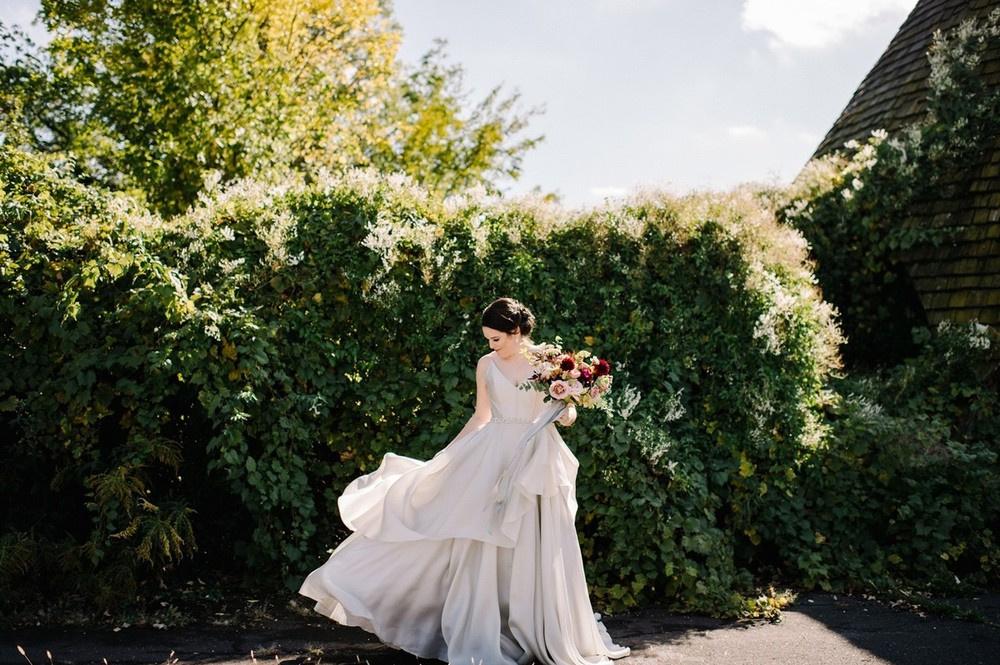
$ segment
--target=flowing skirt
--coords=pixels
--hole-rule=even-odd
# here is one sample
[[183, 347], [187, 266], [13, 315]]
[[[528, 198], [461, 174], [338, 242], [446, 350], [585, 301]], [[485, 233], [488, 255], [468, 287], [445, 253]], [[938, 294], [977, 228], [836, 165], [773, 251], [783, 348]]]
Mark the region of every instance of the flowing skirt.
[[578, 462], [552, 425], [537, 434], [528, 463], [515, 481], [515, 494], [496, 523], [490, 523], [494, 483], [512, 458], [522, 424], [493, 422], [451, 443], [426, 462], [388, 452], [377, 469], [349, 483], [338, 502], [343, 522], [354, 532], [303, 583], [298, 593], [315, 600], [315, 610], [339, 623], [364, 628], [386, 644], [421, 657], [472, 665], [522, 665], [536, 661], [544, 665], [595, 665], [628, 655], [630, 648], [616, 645], [591, 607], [575, 525], [575, 482]]

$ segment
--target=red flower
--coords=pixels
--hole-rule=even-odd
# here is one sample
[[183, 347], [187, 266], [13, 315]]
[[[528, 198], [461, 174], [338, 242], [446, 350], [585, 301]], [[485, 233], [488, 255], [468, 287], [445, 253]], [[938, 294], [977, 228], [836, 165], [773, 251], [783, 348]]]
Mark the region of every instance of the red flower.
[[610, 364], [607, 360], [599, 359], [595, 367], [595, 375], [600, 376], [610, 374], [611, 370]]
[[579, 377], [582, 382], [588, 382], [592, 377], [592, 372], [590, 368], [584, 366], [580, 368], [580, 377]]
[[574, 359], [570, 356], [565, 356], [561, 361], [560, 366], [562, 370], [567, 371], [574, 369], [576, 365]]

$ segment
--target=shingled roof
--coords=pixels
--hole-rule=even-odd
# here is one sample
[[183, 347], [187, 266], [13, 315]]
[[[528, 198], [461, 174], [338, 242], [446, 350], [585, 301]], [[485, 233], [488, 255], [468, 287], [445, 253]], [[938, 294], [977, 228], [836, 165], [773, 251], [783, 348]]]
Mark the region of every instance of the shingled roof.
[[[995, 327], [1000, 326], [1000, 137], [993, 137], [984, 158], [947, 177], [935, 198], [915, 205], [910, 214], [923, 226], [965, 227], [953, 240], [936, 247], [916, 247], [899, 256], [917, 291], [929, 323], [934, 324], [944, 319], [962, 322], [974, 319]], [[968, 17], [985, 18], [1000, 2], [977, 0], [920, 0], [880, 58], [862, 82], [815, 152], [818, 156], [839, 148], [850, 139], [864, 139], [874, 129], [883, 128], [891, 132], [919, 120], [925, 111], [930, 66], [926, 55], [935, 29], [947, 30]], [[1000, 85], [1000, 47], [992, 47], [983, 57], [980, 72], [987, 85], [994, 88]]]

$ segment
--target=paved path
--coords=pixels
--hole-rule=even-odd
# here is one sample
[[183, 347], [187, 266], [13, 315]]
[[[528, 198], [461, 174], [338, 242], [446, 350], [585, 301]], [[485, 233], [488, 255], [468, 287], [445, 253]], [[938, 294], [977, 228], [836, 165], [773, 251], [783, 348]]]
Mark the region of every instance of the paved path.
[[[1000, 665], [1000, 595], [993, 594], [962, 602], [963, 607], [979, 611], [990, 623], [981, 623], [921, 614], [858, 598], [819, 593], [802, 593], [795, 604], [784, 610], [781, 623], [744, 625], [701, 617], [671, 614], [654, 608], [604, 619], [616, 642], [632, 647], [632, 656], [615, 662], [620, 665], [674, 664], [735, 665], [785, 664], [850, 665]], [[172, 650], [179, 665], [190, 663], [220, 665], [252, 665], [251, 649], [260, 665], [277, 661], [288, 665], [299, 663], [392, 665], [398, 663], [440, 663], [384, 647], [362, 630], [342, 627], [317, 615], [315, 619], [283, 618], [264, 628], [242, 630], [229, 627], [186, 628], [170, 630], [129, 628], [119, 632], [37, 628], [0, 632], [0, 665], [27, 663], [15, 649], [22, 644], [35, 665], [48, 664], [45, 649], [51, 651], [55, 663], [130, 663], [165, 664]]]

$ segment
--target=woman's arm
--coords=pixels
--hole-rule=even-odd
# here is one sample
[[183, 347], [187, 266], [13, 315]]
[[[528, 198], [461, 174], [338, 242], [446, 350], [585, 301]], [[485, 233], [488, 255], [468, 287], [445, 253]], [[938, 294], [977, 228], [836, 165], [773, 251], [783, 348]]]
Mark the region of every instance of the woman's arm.
[[492, 416], [486, 382], [486, 375], [487, 363], [492, 361], [487, 356], [483, 356], [478, 362], [476, 370], [476, 383], [477, 387], [475, 409], [474, 414], [455, 438], [460, 438], [481, 428], [490, 420]]

